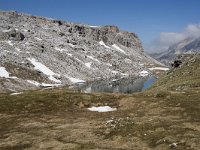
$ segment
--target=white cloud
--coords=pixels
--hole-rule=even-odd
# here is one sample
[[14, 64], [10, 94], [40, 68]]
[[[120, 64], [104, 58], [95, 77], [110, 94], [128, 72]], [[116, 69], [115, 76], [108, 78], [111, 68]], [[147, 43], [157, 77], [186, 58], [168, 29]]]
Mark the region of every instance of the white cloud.
[[195, 38], [200, 37], [200, 24], [190, 24], [190, 26], [189, 24], [185, 30], [185, 34], [189, 37]]
[[156, 42], [160, 45], [164, 46], [168, 46], [172, 44], [174, 44], [183, 40], [186, 38], [185, 34], [181, 33], [176, 33], [170, 32], [168, 33], [164, 32], [159, 34], [161, 35], [157, 38], [155, 42]]
[[165, 50], [170, 46], [174, 44], [178, 43], [188, 38], [196, 38], [200, 37], [200, 24], [190, 24], [181, 32], [164, 32], [160, 33], [160, 35], [153, 41], [148, 49], [148, 51], [155, 52], [160, 52]]

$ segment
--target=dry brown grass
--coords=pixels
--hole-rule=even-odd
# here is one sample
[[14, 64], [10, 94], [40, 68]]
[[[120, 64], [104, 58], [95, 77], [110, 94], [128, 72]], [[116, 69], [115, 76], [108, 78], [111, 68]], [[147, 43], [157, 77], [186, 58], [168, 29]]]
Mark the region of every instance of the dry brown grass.
[[[115, 94], [87, 94], [81, 93], [67, 89], [57, 89], [37, 91], [27, 91], [20, 95], [12, 96], [8, 94], [0, 94], [0, 149], [5, 150], [20, 150], [24, 149], [31, 150], [39, 149], [44, 150], [48, 149], [63, 150], [134, 150], [167, 150], [171, 149], [182, 150], [200, 150], [200, 89], [198, 84], [191, 84], [195, 78], [191, 77], [186, 78], [189, 82], [188, 86], [174, 91], [168, 83], [164, 88], [165, 81], [167, 84], [167, 79], [171, 74], [156, 83], [161, 88], [155, 87], [144, 93], [136, 93], [131, 95]], [[116, 107], [118, 111], [102, 113], [88, 111], [87, 108], [91, 106], [100, 106], [102, 105], [108, 105], [112, 107]], [[174, 72], [174, 77], [179, 77], [181, 70]], [[177, 79], [177, 83], [173, 83], [182, 87], [181, 80]], [[177, 147], [173, 147], [172, 143], [177, 143]], [[108, 120], [114, 120], [110, 123], [107, 123]]]

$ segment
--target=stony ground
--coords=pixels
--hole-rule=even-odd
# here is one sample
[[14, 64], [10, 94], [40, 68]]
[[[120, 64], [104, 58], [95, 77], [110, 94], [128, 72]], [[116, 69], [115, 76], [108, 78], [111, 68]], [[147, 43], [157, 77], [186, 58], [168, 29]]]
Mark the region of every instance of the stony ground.
[[[193, 149], [198, 150], [200, 147], [200, 110], [199, 103], [200, 89], [196, 88], [184, 93], [178, 92], [160, 92], [151, 95], [150, 93], [142, 94], [140, 93], [132, 95], [104, 94], [85, 94], [62, 89], [28, 92], [18, 95], [11, 95], [5, 94], [0, 96], [0, 133], [0, 149], [6, 150], [15, 149], [61, 149], [72, 150], [81, 149], [87, 150], [96, 149], [130, 150], [132, 149], [143, 150], [154, 149], [158, 150], [162, 149], [165, 150], [174, 148], [179, 150], [188, 149]], [[87, 107], [96, 106], [102, 106], [107, 105], [117, 108], [117, 111], [100, 113], [88, 111]]]

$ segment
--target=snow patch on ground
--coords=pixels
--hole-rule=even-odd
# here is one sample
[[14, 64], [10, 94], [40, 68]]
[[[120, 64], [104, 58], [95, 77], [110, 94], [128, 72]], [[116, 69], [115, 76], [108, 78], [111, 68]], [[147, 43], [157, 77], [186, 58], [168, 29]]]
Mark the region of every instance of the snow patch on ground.
[[4, 50], [5, 53], [11, 53], [7, 50]]
[[66, 49], [63, 49], [56, 47], [55, 46], [55, 50], [60, 51], [60, 52], [67, 51]]
[[62, 85], [63, 84], [49, 84], [43, 83], [39, 86], [46, 87], [58, 87]]
[[6, 68], [4, 67], [0, 67], [0, 77], [8, 78], [13, 79], [17, 79], [17, 77], [13, 76], [9, 76], [10, 73], [6, 71]]
[[11, 41], [7, 41], [7, 43], [11, 46], [13, 46], [13, 43]]
[[69, 56], [72, 57], [72, 54], [70, 53], [65, 53]]
[[106, 65], [111, 67], [112, 65], [113, 64], [107, 63], [106, 64]]
[[149, 75], [149, 72], [144, 70], [139, 73], [140, 75], [140, 76], [144, 77]]
[[125, 51], [119, 47], [115, 44], [113, 44], [112, 47], [116, 49], [116, 50], [125, 54]]
[[61, 81], [52, 76], [49, 76], [48, 78], [56, 83], [61, 83]]
[[82, 83], [86, 81], [80, 79], [67, 76], [66, 77], [73, 83]]
[[52, 76], [57, 75], [59, 74], [57, 74], [52, 71], [47, 67], [41, 63], [36, 60], [37, 59], [31, 58], [27, 58], [35, 67], [35, 69], [40, 71], [45, 74], [49, 76], [48, 78], [53, 81], [57, 83], [61, 83], [61, 81], [59, 80]]
[[105, 112], [116, 111], [117, 109], [116, 108], [112, 108], [109, 106], [101, 106], [97, 107], [92, 107], [87, 109], [91, 111], [101, 112]]
[[99, 63], [101, 62], [99, 60], [94, 58], [95, 57], [90, 56], [86, 56], [89, 58]]
[[28, 32], [28, 30], [27, 29], [23, 29], [24, 32]]
[[41, 84], [39, 82], [32, 80], [27, 80], [27, 82], [36, 86], [40, 86]]
[[17, 93], [13, 93], [9, 95], [18, 95], [23, 93], [24, 92], [19, 92]]
[[151, 68], [147, 68], [152, 71], [155, 70], [159, 70], [168, 71], [169, 69], [170, 68], [162, 67], [155, 67]]
[[37, 37], [35, 37], [36, 40], [41, 41], [42, 41], [42, 39]]
[[40, 83], [36, 81], [32, 80], [26, 80], [27, 82], [34, 85], [38, 87], [40, 86], [45, 87], [57, 87], [63, 84], [52, 84]]
[[8, 78], [12, 79], [18, 79], [18, 78], [14, 76], [12, 76]]
[[70, 43], [67, 44], [71, 47], [75, 47], [76, 46]]
[[2, 77], [9, 78], [9, 74], [6, 70], [5, 67], [0, 67], [0, 77]]
[[90, 61], [89, 63], [85, 63], [85, 66], [89, 68], [91, 68], [91, 64], [92, 64]]
[[118, 74], [120, 72], [112, 70], [111, 72], [114, 74]]
[[17, 92], [17, 91], [13, 89], [7, 88], [8, 90], [13, 92]]
[[98, 43], [108, 49], [110, 49], [110, 47], [106, 45], [103, 41], [101, 41]]
[[140, 63], [139, 64], [140, 66], [144, 66], [144, 64]]
[[13, 29], [8, 29], [10, 30], [3, 30], [4, 33], [7, 32], [11, 31]]
[[120, 79], [114, 79], [110, 81], [115, 82], [119, 80]]

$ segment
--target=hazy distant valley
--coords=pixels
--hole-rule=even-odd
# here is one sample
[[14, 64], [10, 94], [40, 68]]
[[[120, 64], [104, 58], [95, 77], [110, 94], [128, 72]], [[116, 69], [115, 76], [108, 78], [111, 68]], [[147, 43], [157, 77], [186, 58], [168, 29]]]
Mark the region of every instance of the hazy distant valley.
[[188, 38], [182, 41], [177, 43], [178, 44], [174, 44], [167, 49], [166, 51], [158, 53], [153, 53], [149, 55], [151, 56], [162, 63], [164, 63], [166, 65], [170, 66], [171, 63], [176, 59], [182, 55], [195, 54], [200, 52], [200, 38], [198, 37], [196, 38]]

